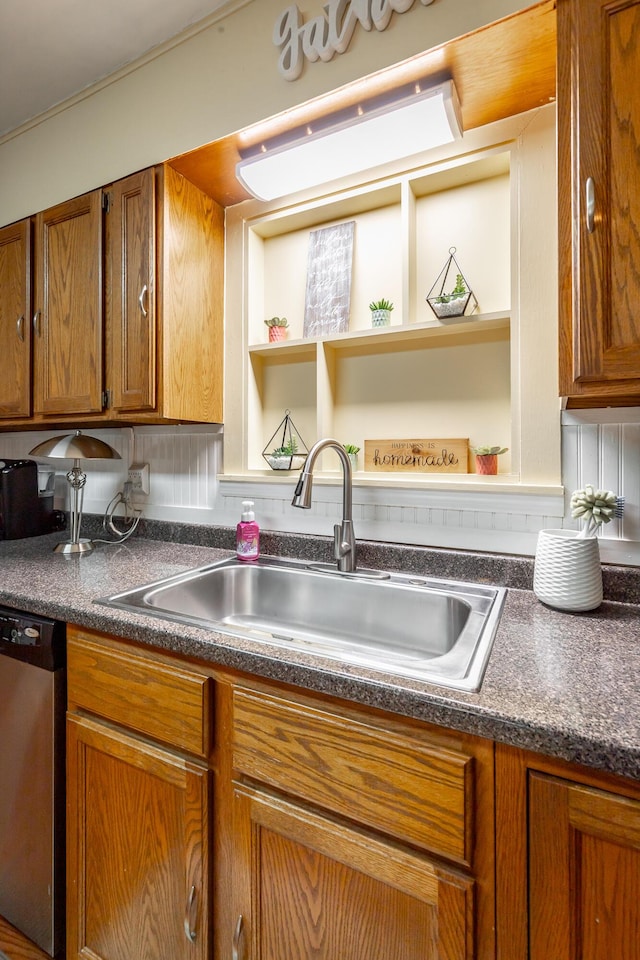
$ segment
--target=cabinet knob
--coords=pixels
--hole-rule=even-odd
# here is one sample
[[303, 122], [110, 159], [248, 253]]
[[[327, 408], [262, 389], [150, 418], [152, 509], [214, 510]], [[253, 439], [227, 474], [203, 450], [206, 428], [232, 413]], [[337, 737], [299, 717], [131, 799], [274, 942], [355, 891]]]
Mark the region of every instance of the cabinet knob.
[[240, 960], [240, 954], [239, 950], [242, 931], [243, 923], [243, 915], [240, 914], [237, 921], [233, 936], [232, 945], [232, 960]]
[[139, 305], [143, 316], [145, 317], [149, 314], [145, 306], [145, 298], [147, 294], [148, 290], [147, 284], [144, 284], [140, 293], [138, 300]]
[[190, 943], [195, 942], [197, 934], [195, 926], [195, 921], [194, 916], [197, 912], [196, 895], [196, 887], [192, 886], [188, 897], [185, 911], [184, 924], [185, 934]]
[[595, 184], [592, 177], [588, 177], [586, 181], [585, 188], [586, 220], [587, 229], [589, 233], [593, 233], [595, 228]]

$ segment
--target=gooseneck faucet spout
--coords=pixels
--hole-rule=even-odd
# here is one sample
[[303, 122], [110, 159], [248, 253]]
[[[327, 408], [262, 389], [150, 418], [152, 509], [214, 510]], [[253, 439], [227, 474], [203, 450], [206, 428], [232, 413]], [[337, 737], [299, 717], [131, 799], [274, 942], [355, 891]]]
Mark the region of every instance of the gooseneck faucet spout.
[[292, 502], [292, 506], [307, 509], [311, 508], [311, 496], [314, 465], [319, 454], [330, 448], [336, 451], [341, 461], [343, 472], [343, 515], [341, 524], [336, 524], [334, 528], [334, 557], [337, 561], [339, 572], [354, 572], [356, 568], [356, 543], [353, 529], [352, 514], [352, 473], [350, 460], [342, 444], [332, 438], [318, 440], [311, 448], [299, 477]]

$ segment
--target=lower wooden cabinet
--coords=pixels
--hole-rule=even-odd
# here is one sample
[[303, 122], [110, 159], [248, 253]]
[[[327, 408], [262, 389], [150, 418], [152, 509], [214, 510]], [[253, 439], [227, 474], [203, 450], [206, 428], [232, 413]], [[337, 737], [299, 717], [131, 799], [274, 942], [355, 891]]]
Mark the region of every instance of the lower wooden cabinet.
[[67, 960], [208, 960], [210, 953], [209, 930], [209, 771], [164, 749], [88, 718], [71, 716], [68, 720], [68, 869]]
[[640, 960], [640, 801], [535, 772], [529, 776], [529, 846], [530, 960], [565, 960], [572, 957], [588, 960]]
[[411, 850], [264, 791], [238, 786], [234, 794], [234, 838], [236, 845], [235, 915], [232, 956], [254, 960], [425, 960], [462, 960], [474, 956], [474, 882], [470, 877]]
[[497, 914], [498, 960], [640, 960], [640, 784], [500, 745], [496, 747]]
[[479, 738], [151, 651], [94, 632], [68, 628], [68, 911], [66, 960], [619, 960], [640, 960], [640, 784]]

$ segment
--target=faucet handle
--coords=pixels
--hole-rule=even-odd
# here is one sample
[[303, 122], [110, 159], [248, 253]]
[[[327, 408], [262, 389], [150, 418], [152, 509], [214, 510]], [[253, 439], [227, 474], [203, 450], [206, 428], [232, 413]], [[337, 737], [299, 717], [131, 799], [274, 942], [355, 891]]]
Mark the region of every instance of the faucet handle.
[[343, 555], [342, 529], [340, 524], [334, 524], [334, 559], [339, 560]]

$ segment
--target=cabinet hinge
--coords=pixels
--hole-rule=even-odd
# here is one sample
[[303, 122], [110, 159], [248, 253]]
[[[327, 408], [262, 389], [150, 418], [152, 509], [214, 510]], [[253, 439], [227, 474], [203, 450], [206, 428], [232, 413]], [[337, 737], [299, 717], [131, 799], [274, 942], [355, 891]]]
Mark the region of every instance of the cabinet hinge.
[[109, 213], [111, 208], [111, 195], [108, 191], [104, 191], [102, 195], [102, 207], [105, 213]]
[[103, 409], [109, 409], [111, 402], [111, 393], [108, 389], [102, 392], [102, 405]]

